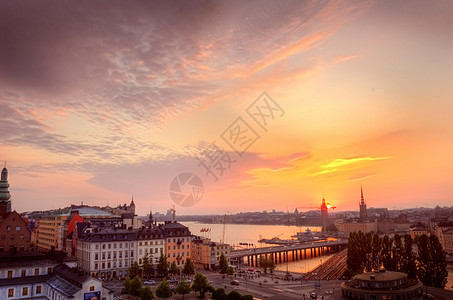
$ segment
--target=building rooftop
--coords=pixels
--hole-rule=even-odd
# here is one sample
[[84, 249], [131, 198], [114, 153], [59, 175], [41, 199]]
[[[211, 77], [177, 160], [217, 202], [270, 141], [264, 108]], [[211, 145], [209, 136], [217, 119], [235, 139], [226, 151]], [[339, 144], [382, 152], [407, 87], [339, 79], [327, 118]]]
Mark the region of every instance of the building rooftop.
[[375, 281], [373, 282], [380, 281], [392, 281], [401, 279], [407, 277], [407, 274], [399, 272], [391, 271], [387, 271], [383, 270], [385, 271], [373, 272], [368, 272], [360, 274], [354, 276], [354, 279], [365, 281]]

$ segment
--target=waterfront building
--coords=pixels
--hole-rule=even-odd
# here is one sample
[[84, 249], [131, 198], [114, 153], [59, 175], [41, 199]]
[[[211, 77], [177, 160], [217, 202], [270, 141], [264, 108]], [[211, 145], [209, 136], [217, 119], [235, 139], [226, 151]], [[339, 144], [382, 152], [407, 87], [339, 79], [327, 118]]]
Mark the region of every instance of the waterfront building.
[[28, 224], [16, 211], [12, 211], [9, 188], [8, 177], [8, 171], [6, 167], [4, 167], [1, 173], [0, 188], [0, 252], [11, 251], [11, 252], [29, 250], [31, 241], [31, 234], [28, 228]]
[[183, 266], [186, 258], [190, 257], [190, 249], [192, 236], [191, 233], [187, 227], [175, 221], [166, 221], [163, 225], [161, 224], [157, 227], [162, 229], [166, 240], [165, 244], [166, 250], [167, 260], [169, 264], [175, 261], [177, 266]]
[[342, 283], [341, 288], [343, 297], [351, 299], [377, 300], [386, 299], [401, 299], [399, 300], [407, 299], [416, 300], [423, 299], [422, 283], [416, 279], [412, 279], [408, 278], [407, 274], [399, 272], [387, 271], [383, 269], [377, 271], [364, 273], [356, 275], [352, 280]]
[[71, 299], [87, 299], [88, 296], [97, 296], [99, 300], [108, 300], [113, 299], [113, 292], [102, 286], [102, 282], [99, 280], [80, 273], [75, 268], [76, 262], [68, 258], [64, 258], [64, 253], [52, 253], [44, 254], [36, 252], [27, 251], [23, 252], [19, 252], [13, 255], [5, 253], [0, 254], [0, 299], [58, 299], [62, 300]]
[[229, 244], [224, 243], [220, 243], [214, 242], [207, 238], [196, 236], [192, 239], [191, 252], [191, 258], [194, 263], [198, 265], [207, 270], [212, 270], [218, 268], [219, 264], [220, 257], [223, 253], [229, 262], [231, 247]]

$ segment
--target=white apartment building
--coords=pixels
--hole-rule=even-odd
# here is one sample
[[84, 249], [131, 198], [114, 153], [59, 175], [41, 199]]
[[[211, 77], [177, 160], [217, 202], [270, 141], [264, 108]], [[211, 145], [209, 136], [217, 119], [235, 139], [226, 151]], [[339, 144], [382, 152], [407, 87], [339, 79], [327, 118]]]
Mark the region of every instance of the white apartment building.
[[162, 229], [158, 228], [143, 228], [138, 231], [137, 236], [137, 260], [140, 266], [143, 264], [144, 257], [148, 255], [151, 264], [156, 265], [158, 264], [158, 261], [161, 254], [165, 254], [165, 242], [164, 233]]
[[138, 230], [130, 229], [124, 229], [108, 228], [104, 229], [90, 228], [86, 228], [83, 234], [77, 237], [77, 254], [78, 268], [86, 272], [92, 276], [106, 279], [120, 277], [126, 277], [128, 274], [128, 269], [133, 263], [137, 259], [136, 255], [137, 251], [137, 234]]
[[67, 258], [63, 264], [57, 261], [62, 259], [52, 254], [45, 255], [41, 253], [27, 251], [11, 255], [4, 253], [0, 256], [0, 299], [12, 300], [15, 299], [50, 299], [55, 300], [78, 299], [86, 299], [95, 296], [100, 300], [109, 300], [113, 299], [113, 291], [103, 287], [101, 281], [92, 277], [82, 274], [75, 268], [76, 262]]

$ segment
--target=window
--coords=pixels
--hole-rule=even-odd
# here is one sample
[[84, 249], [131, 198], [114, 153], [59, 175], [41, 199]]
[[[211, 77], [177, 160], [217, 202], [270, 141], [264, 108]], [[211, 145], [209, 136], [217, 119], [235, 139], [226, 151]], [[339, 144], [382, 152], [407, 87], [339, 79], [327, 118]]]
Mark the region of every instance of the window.
[[16, 226], [16, 231], [20, 231], [21, 229], [21, 227], [20, 226]]
[[26, 277], [26, 269], [23, 269], [21, 272], [21, 277]]
[[102, 247], [102, 249], [105, 249], [105, 244], [103, 244]]
[[14, 289], [13, 288], [9, 288], [8, 291], [8, 297], [14, 297]]
[[108, 249], [111, 249], [111, 244], [108, 244]]
[[102, 269], [105, 269], [105, 263], [103, 261], [102, 265]]
[[36, 286], [36, 294], [41, 294], [41, 289], [42, 289], [41, 285], [37, 285], [39, 286]]
[[52, 269], [50, 266], [47, 270], [47, 274], [51, 274], [52, 273]]
[[24, 240], [24, 235], [22, 234], [20, 234], [20, 240]]
[[131, 258], [134, 257], [134, 251], [131, 251], [131, 257], [130, 255]]
[[96, 290], [95, 289], [95, 287], [94, 286], [90, 286], [89, 290], [92, 291]]
[[12, 270], [8, 270], [7, 274], [7, 278], [9, 279], [12, 278], [13, 271]]
[[108, 269], [112, 268], [111, 267], [111, 263], [109, 261], [108, 263]]
[[98, 263], [95, 263], [95, 270], [98, 270]]
[[6, 226], [6, 230], [9, 231], [11, 231], [11, 226]]
[[39, 274], [39, 268], [35, 268], [34, 272], [35, 276], [38, 276]]
[[98, 253], [95, 253], [95, 260], [98, 260], [99, 256], [98, 258]]
[[96, 244], [95, 247], [96, 250], [100, 249], [99, 248], [99, 244]]
[[105, 260], [105, 253], [102, 253], [102, 259]]
[[27, 296], [28, 294], [28, 287], [23, 287], [22, 290], [22, 296]]

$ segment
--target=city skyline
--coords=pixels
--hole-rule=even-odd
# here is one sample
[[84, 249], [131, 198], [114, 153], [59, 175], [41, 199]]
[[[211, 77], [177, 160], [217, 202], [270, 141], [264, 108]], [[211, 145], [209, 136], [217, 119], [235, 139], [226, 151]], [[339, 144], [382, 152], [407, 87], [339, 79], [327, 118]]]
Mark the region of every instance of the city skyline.
[[[453, 206], [453, 187], [450, 170], [453, 165], [453, 88], [450, 83], [453, 73], [453, 3], [449, 1], [350, 2], [346, 1], [288, 1], [276, 3], [271, 1], [194, 1], [134, 3], [112, 2], [107, 9], [101, 1], [67, 3], [0, 1], [0, 140], [0, 161], [6, 161], [13, 209], [19, 211], [54, 209], [80, 203], [102, 206], [129, 203], [133, 195], [139, 216], [147, 214], [150, 210], [164, 212], [174, 204], [169, 193], [171, 181], [181, 173], [195, 173], [204, 183], [203, 196], [195, 206], [175, 208], [181, 215], [265, 210], [291, 211], [300, 206], [319, 205], [323, 197], [339, 210], [357, 210], [362, 185], [367, 206], [389, 208]], [[227, 142], [224, 134], [239, 117], [256, 132], [257, 139], [239, 155]], [[199, 158], [213, 143], [234, 161], [216, 181], [200, 164]], [[263, 128], [247, 111], [264, 91], [279, 109]]]

